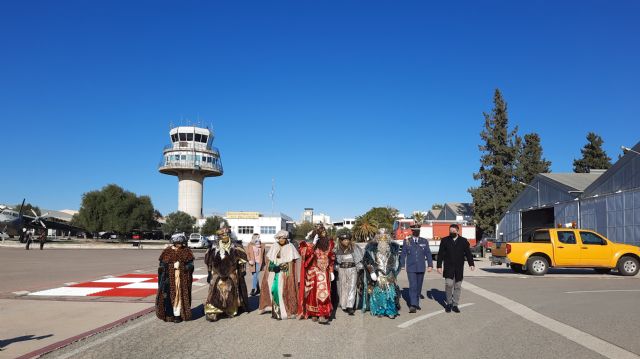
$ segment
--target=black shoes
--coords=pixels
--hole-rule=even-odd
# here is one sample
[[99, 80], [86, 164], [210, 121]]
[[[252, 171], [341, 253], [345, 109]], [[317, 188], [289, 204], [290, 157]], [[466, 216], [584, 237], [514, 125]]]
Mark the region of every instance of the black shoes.
[[420, 293], [420, 297], [419, 295], [420, 299], [425, 299], [425, 296], [421, 294]]
[[348, 315], [353, 316], [354, 314], [354, 309], [352, 308], [348, 308], [347, 311]]
[[421, 307], [419, 306], [414, 307], [418, 310], [421, 310]]
[[182, 322], [182, 320], [180, 316], [176, 317], [174, 317], [173, 321], [174, 323], [178, 323]]
[[458, 313], [460, 313], [460, 308], [459, 310], [458, 306], [453, 306], [452, 308], [453, 312]]
[[411, 306], [409, 312], [410, 313], [416, 313], [416, 307]]
[[445, 307], [445, 311], [446, 313], [450, 313], [451, 311], [451, 307], [450, 305], [446, 305]]

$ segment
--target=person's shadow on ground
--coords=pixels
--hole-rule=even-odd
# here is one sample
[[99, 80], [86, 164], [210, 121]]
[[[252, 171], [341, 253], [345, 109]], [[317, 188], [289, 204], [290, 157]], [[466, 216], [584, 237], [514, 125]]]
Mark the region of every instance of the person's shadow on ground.
[[446, 308], [446, 293], [438, 289], [434, 288], [431, 289], [426, 292], [427, 298], [432, 300], [438, 303], [443, 307]]
[[14, 343], [27, 341], [34, 340], [39, 340], [51, 337], [53, 336], [53, 334], [49, 334], [47, 335], [39, 336], [31, 335], [27, 335], [15, 337], [10, 339], [6, 339], [0, 340], [0, 350], [4, 349], [7, 346]]

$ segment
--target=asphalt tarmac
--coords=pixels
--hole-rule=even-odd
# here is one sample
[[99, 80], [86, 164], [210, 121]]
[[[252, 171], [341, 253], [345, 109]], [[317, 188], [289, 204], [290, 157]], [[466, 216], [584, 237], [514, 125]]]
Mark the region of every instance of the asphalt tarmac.
[[[640, 278], [593, 274], [591, 270], [559, 270], [541, 278], [515, 274], [504, 268], [488, 266], [487, 261], [480, 261], [475, 272], [467, 271], [462, 296], [462, 313], [445, 313], [443, 309], [444, 280], [435, 273], [426, 275], [423, 291], [427, 298], [421, 302], [422, 310], [410, 315], [404, 299], [400, 317], [393, 319], [372, 317], [368, 312], [349, 316], [339, 310], [329, 325], [321, 325], [308, 320], [275, 320], [257, 310], [213, 323], [207, 322], [203, 317], [202, 306], [207, 290], [207, 286], [194, 286], [193, 303], [194, 320], [177, 324], [161, 322], [153, 313], [140, 317], [47, 354], [45, 358], [245, 358], [249, 357], [278, 358], [563, 358], [640, 357]], [[89, 280], [99, 275], [155, 270], [158, 251], [132, 251], [52, 250], [50, 254], [26, 259], [12, 258], [13, 264], [38, 263], [35, 268], [24, 269], [21, 275], [13, 273], [0, 286], [3, 294], [27, 288], [37, 290], [58, 285], [65, 281]], [[4, 309], [21, 311], [25, 310], [21, 303], [60, 303], [61, 297], [38, 301], [16, 296]], [[43, 268], [52, 268], [50, 273], [36, 285], [30, 281]], [[28, 255], [0, 249], [0, 259]], [[196, 273], [204, 273], [202, 260], [203, 252], [197, 252]], [[8, 343], [0, 354], [7, 357], [8, 352], [23, 343]], [[126, 301], [121, 303], [95, 303], [114, 306], [113, 311], [132, 302]], [[400, 287], [407, 288], [406, 273], [400, 272]], [[86, 303], [79, 301], [62, 301], [69, 308]], [[23, 312], [25, 326], [36, 320]], [[26, 341], [40, 345], [51, 338]], [[152, 304], [149, 298], [137, 304], [148, 307]], [[258, 297], [250, 299], [252, 309], [257, 307]], [[92, 323], [91, 314], [87, 312], [85, 322]], [[35, 337], [50, 334], [31, 332]], [[0, 340], [12, 335], [1, 333]], [[49, 265], [50, 261], [67, 263]], [[114, 317], [124, 314], [120, 310]]]

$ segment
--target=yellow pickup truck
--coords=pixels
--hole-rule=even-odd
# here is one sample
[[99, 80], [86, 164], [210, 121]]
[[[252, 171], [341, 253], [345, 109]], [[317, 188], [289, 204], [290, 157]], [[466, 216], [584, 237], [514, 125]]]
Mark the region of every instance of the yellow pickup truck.
[[615, 268], [622, 276], [635, 276], [640, 269], [640, 247], [615, 243], [594, 231], [581, 229], [575, 229], [553, 228], [536, 230], [530, 237], [527, 242], [513, 242], [505, 244], [506, 258], [505, 262], [509, 264], [513, 271], [523, 273], [540, 276], [546, 274], [550, 267], [569, 268], [593, 268], [599, 273], [608, 273]]

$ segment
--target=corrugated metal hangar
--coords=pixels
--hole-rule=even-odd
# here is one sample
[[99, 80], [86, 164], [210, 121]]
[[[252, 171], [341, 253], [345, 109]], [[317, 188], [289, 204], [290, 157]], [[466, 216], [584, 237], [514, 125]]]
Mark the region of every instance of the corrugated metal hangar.
[[604, 235], [615, 242], [640, 245], [640, 141], [608, 170], [594, 170], [590, 173], [545, 173], [537, 175], [511, 204], [497, 226], [498, 239], [510, 242], [519, 241], [529, 236], [532, 231], [539, 228], [554, 227], [573, 223], [580, 228], [591, 229]]

